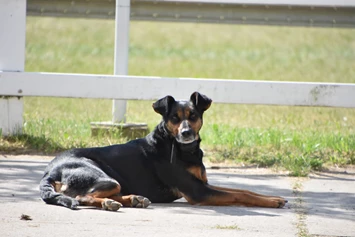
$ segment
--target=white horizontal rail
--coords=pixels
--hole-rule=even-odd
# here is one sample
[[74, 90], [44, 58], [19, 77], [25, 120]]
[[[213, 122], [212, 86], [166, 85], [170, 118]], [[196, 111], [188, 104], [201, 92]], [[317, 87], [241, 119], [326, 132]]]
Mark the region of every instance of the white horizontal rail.
[[128, 100], [154, 100], [165, 96], [169, 94], [179, 99], [187, 99], [193, 91], [198, 91], [211, 97], [214, 102], [225, 103], [252, 104], [277, 105], [304, 106], [321, 106], [355, 108], [355, 84], [335, 83], [320, 83], [265, 81], [210, 79], [178, 78], [173, 78], [151, 77], [80, 74], [14, 72], [0, 72], [0, 96], [35, 96], [58, 97], [85, 98], [121, 99]]
[[[277, 25], [294, 26], [329, 27], [355, 27], [355, 0], [250, 0], [146, 0], [131, 0], [131, 7], [130, 16], [131, 20], [158, 21], [189, 22], [209, 23], [232, 24]], [[107, 0], [50, 0], [28, 0], [27, 9], [27, 14], [37, 16], [71, 17], [94, 18], [109, 18], [113, 19], [115, 15], [115, 1]]]

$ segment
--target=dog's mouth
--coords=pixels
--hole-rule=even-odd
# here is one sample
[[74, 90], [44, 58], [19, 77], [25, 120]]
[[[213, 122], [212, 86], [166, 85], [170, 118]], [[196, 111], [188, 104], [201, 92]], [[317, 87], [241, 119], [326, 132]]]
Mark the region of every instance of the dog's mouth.
[[184, 139], [180, 139], [177, 137], [176, 139], [178, 143], [183, 144], [189, 144], [194, 142], [196, 140], [194, 139], [190, 139], [186, 140]]
[[184, 136], [180, 134], [179, 135], [175, 137], [176, 141], [181, 144], [190, 144], [198, 140], [198, 135], [196, 135], [192, 134], [188, 136]]

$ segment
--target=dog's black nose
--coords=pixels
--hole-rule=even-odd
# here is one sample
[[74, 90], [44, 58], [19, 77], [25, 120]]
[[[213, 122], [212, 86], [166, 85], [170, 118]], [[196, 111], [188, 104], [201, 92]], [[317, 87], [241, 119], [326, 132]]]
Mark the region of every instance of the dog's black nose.
[[192, 134], [192, 130], [190, 129], [183, 129], [181, 133], [183, 137], [190, 137]]

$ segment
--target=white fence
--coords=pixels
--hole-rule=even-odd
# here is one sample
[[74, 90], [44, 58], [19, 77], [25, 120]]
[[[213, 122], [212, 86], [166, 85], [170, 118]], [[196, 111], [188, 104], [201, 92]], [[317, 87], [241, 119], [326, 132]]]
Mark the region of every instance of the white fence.
[[[115, 65], [124, 65], [120, 68], [115, 66], [115, 73], [124, 76], [48, 73], [30, 73], [24, 72], [26, 0], [1, 0], [0, 5], [0, 120], [0, 127], [4, 136], [21, 131], [22, 123], [22, 96], [43, 96], [85, 98], [102, 98], [120, 100], [134, 99], [139, 100], [154, 100], [169, 94], [173, 95], [177, 98], [187, 98], [192, 91], [199, 91], [212, 97], [215, 102], [227, 103], [282, 105], [321, 106], [355, 108], [355, 84], [282, 82], [208, 79], [146, 77], [126, 76], [128, 56], [120, 53], [124, 51], [128, 52], [128, 41], [121, 45], [116, 44], [115, 50], [116, 54]], [[130, 7], [129, 0], [118, 0], [115, 10], [123, 12], [120, 16], [126, 19], [126, 22], [118, 22], [120, 18], [116, 18], [116, 43], [118, 37], [128, 38], [129, 15]], [[352, 14], [344, 24], [339, 26], [353, 27], [355, 14]], [[342, 8], [344, 4], [340, 1], [330, 6], [334, 9]], [[347, 1], [346, 9], [354, 9], [355, 1]], [[197, 2], [196, 0], [179, 0], [186, 3]], [[207, 2], [216, 3], [210, 0], [204, 0], [203, 4]], [[241, 0], [235, 1], [229, 1], [241, 4]], [[264, 0], [269, 4], [272, 0]], [[254, 4], [261, 1], [253, 0]], [[170, 3], [175, 1], [160, 1]], [[52, 3], [57, 1], [47, 1]], [[125, 104], [121, 100], [120, 104]], [[141, 0], [137, 2], [145, 2]]]
[[193, 91], [199, 91], [211, 97], [215, 103], [224, 103], [257, 104], [274, 105], [322, 106], [355, 108], [355, 84], [327, 83], [286, 82], [268, 81], [231, 80], [213, 79], [175, 78], [100, 75], [80, 74], [40, 73], [12, 72], [2, 72], [0, 75], [0, 94], [4, 95], [21, 96], [46, 96], [80, 98], [96, 98], [113, 99], [136, 100], [154, 100], [170, 94], [177, 98], [187, 99]]
[[[130, 20], [168, 21], [191, 22], [200, 22], [230, 24], [252, 24], [271, 25], [304, 26], [341, 27], [354, 27], [355, 23], [355, 1], [351, 0], [131, 0]], [[42, 16], [71, 17], [100, 18], [115, 18], [115, 0], [28, 0], [27, 12], [29, 15]]]

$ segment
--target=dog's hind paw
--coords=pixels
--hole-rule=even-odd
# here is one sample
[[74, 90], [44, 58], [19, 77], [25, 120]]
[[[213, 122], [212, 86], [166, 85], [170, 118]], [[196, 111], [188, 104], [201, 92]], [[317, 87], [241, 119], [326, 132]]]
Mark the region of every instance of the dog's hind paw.
[[79, 205], [80, 205], [78, 201], [74, 199], [71, 204], [70, 208], [73, 210], [77, 210]]
[[116, 201], [109, 199], [105, 199], [102, 203], [102, 209], [111, 211], [115, 211], [119, 210], [122, 206], [122, 204]]
[[140, 208], [144, 208], [148, 207], [151, 203], [149, 199], [142, 196], [140, 196], [132, 195], [131, 198], [131, 206], [133, 207]]
[[65, 207], [69, 208], [73, 210], [77, 210], [79, 205], [80, 205], [78, 200], [74, 199], [70, 197], [64, 196], [60, 196], [60, 198], [58, 200], [58, 205], [61, 205]]

